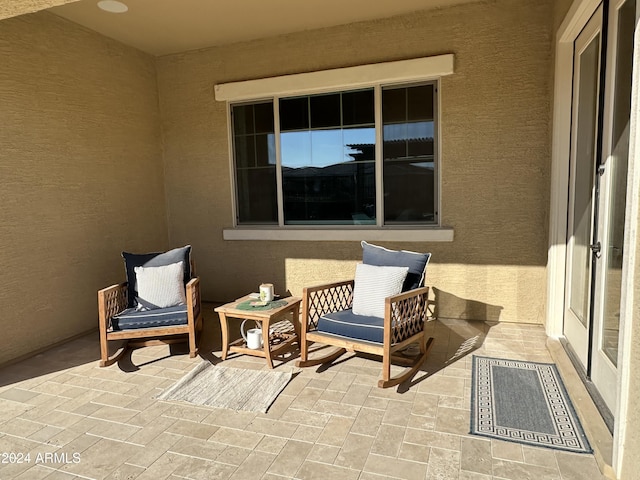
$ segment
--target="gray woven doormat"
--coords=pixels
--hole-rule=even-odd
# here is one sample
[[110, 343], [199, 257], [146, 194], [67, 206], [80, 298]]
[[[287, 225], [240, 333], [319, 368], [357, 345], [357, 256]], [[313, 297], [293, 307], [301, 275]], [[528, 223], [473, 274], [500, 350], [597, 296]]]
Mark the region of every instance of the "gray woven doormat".
[[582, 453], [592, 453], [592, 451], [555, 364], [529, 362], [514, 360], [473, 356], [471, 407], [471, 434], [531, 445]]

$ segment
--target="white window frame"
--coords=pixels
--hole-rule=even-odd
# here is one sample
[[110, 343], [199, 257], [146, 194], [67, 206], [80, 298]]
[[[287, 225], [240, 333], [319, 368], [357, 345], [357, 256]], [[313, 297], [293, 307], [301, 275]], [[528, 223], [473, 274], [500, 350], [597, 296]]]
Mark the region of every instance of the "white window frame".
[[[440, 149], [440, 78], [454, 73], [454, 54], [435, 56], [312, 72], [214, 85], [215, 100], [227, 102], [227, 108], [230, 170], [232, 191], [232, 214], [233, 228], [223, 230], [223, 239], [228, 240], [311, 240], [344, 241], [365, 239], [375, 241], [422, 241], [453, 242], [453, 229], [441, 226]], [[383, 87], [403, 84], [409, 85], [433, 80], [437, 92], [437, 99], [434, 137], [436, 137], [436, 179], [437, 225], [383, 225], [380, 214], [381, 202], [377, 202], [378, 213], [376, 226], [347, 226], [343, 227], [312, 225], [306, 226], [285, 225], [281, 202], [282, 186], [278, 184], [278, 225], [238, 225], [233, 143], [233, 132], [231, 120], [231, 105], [245, 102], [274, 101], [274, 120], [278, 123], [278, 100], [283, 97], [343, 91], [373, 87], [376, 106], [376, 125], [381, 125], [381, 113], [380, 100]], [[377, 129], [376, 152], [377, 196], [382, 195], [378, 183], [382, 182], [381, 169], [381, 129]], [[276, 133], [276, 153], [279, 159], [279, 139]]]

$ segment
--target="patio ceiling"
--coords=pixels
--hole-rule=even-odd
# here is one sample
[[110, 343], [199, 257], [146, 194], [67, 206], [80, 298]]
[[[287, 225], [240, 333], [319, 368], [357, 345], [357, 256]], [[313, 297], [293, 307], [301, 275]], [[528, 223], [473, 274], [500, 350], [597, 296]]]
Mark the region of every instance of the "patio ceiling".
[[269, 2], [262, 0], [123, 0], [129, 8], [128, 12], [120, 14], [107, 13], [97, 8], [97, 0], [68, 1], [60, 0], [24, 0], [25, 12], [33, 11], [33, 4], [40, 4], [44, 7], [56, 5], [48, 11], [122, 42], [156, 56], [302, 31], [388, 17], [421, 10], [474, 2], [479, 0], [399, 0], [380, 2], [365, 0], [280, 0]]

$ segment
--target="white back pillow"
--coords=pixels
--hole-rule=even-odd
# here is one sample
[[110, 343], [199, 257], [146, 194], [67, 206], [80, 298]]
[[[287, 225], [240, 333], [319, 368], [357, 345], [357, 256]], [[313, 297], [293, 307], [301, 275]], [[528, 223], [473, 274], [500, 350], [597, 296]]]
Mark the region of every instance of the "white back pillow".
[[356, 269], [352, 310], [354, 314], [384, 318], [385, 298], [400, 293], [408, 271], [408, 267], [382, 266], [376, 266], [364, 264], [357, 264]]

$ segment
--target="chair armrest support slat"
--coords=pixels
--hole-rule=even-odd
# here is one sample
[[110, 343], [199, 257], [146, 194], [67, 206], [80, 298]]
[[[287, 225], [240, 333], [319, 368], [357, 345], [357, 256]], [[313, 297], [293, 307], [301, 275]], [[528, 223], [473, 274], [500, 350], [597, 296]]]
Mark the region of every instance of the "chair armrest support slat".
[[390, 345], [399, 343], [422, 331], [426, 320], [427, 314], [429, 287], [422, 287], [389, 297], [385, 299], [385, 341], [389, 341]]
[[351, 308], [353, 301], [353, 296], [354, 280], [345, 280], [303, 289], [303, 309], [302, 328], [306, 331], [316, 330], [318, 321], [321, 317], [327, 313], [343, 310]]
[[200, 281], [199, 277], [190, 279], [186, 286], [187, 307], [189, 319], [191, 323], [195, 322], [195, 319], [200, 318], [201, 304]]
[[98, 291], [98, 304], [100, 328], [104, 328], [105, 331], [111, 328], [111, 321], [112, 317], [126, 309], [128, 305], [128, 298], [127, 281], [119, 284], [115, 284]]

